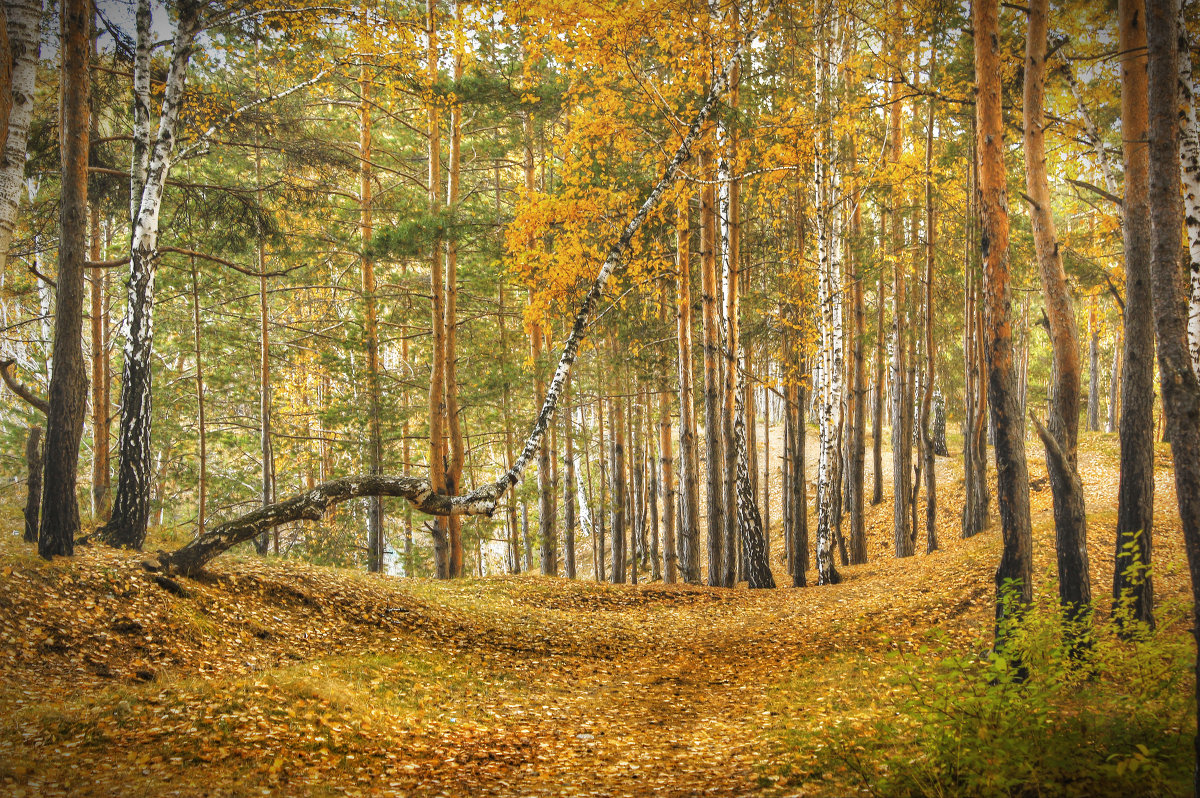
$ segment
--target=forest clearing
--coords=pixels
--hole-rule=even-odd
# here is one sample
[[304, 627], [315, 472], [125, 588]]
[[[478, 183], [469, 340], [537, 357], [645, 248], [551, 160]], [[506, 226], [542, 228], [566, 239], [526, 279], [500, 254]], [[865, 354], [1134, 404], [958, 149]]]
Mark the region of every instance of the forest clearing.
[[1200, 795], [1200, 130], [1195, 73], [1200, 0], [335, 0], [5, 0], [0, 34], [0, 522], [0, 785], [12, 794], [775, 795], [995, 796]]

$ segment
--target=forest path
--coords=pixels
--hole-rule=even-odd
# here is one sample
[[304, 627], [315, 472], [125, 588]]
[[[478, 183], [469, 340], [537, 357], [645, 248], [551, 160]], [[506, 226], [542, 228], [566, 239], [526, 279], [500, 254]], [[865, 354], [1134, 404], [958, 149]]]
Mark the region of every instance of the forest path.
[[[42, 562], [13, 540], [4, 543], [0, 558], [0, 792], [12, 795], [512, 795], [655, 796], [845, 794], [844, 783], [787, 784], [787, 762], [805, 754], [788, 729], [800, 729], [816, 740], [851, 707], [878, 700], [886, 654], [915, 651], [938, 633], [974, 646], [989, 636], [997, 538], [994, 530], [964, 542], [957, 532], [962, 499], [956, 459], [939, 459], [939, 552], [901, 560], [891, 557], [891, 504], [887, 497], [867, 515], [870, 564], [843, 568], [844, 583], [833, 587], [757, 591], [662, 585], [617, 586], [530, 576], [438, 581], [396, 579], [284, 561], [223, 557], [206, 580], [180, 580], [186, 596], [170, 592], [139, 568], [136, 555], [88, 546], [73, 561]], [[1158, 589], [1164, 596], [1185, 592], [1182, 551], [1164, 518]], [[1091, 529], [1093, 576], [1098, 594], [1111, 576], [1112, 530], [1102, 501]], [[1102, 500], [1116, 474], [1105, 438], [1087, 441], [1085, 481]], [[1039, 586], [1053, 569], [1048, 489], [1034, 492]], [[776, 579], [786, 580], [774, 535]]]

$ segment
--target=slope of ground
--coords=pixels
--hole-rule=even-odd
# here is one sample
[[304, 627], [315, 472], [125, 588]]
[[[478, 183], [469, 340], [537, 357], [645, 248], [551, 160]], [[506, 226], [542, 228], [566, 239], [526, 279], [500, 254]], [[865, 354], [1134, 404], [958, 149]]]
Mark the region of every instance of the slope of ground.
[[[787, 778], [788, 761], [804, 754], [781, 745], [780, 729], [799, 725], [814, 733], [869, 696], [887, 652], [915, 649], [936, 633], [967, 641], [986, 637], [993, 616], [992, 577], [999, 547], [995, 530], [965, 542], [956, 535], [962, 488], [955, 460], [939, 461], [941, 551], [900, 561], [890, 558], [890, 502], [871, 509], [871, 563], [842, 569], [846, 581], [834, 587], [748, 591], [654, 584], [629, 587], [521, 576], [444, 583], [402, 580], [286, 562], [222, 558], [207, 579], [162, 583], [140, 569], [137, 555], [86, 546], [73, 561], [41, 562], [14, 538], [2, 543], [0, 564], [0, 789], [11, 795], [653, 795], [844, 794], [851, 789], [837, 773], [798, 784]], [[1090, 547], [1096, 594], [1105, 597], [1111, 578], [1115, 468], [1108, 437], [1085, 440], [1083, 475], [1093, 502]], [[1187, 578], [1165, 470], [1159, 476], [1162, 523], [1156, 535], [1158, 595], [1183, 596]], [[1038, 590], [1048, 592], [1054, 563], [1048, 489], [1034, 493]]]

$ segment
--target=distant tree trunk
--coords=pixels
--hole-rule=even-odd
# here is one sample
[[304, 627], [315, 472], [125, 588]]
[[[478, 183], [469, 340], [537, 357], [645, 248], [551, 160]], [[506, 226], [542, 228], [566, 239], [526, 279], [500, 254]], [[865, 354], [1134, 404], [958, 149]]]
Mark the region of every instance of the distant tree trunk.
[[884, 333], [886, 298], [885, 293], [886, 289], [881, 269], [877, 283], [876, 300], [878, 305], [877, 310], [876, 337], [874, 357], [874, 367], [872, 397], [872, 443], [873, 483], [871, 505], [882, 503], [883, 479], [882, 449], [884, 397], [885, 392], [884, 377]]
[[[108, 393], [109, 371], [108, 352], [107, 269], [96, 269], [90, 276], [91, 380], [91, 426], [93, 443], [92, 466], [92, 511], [94, 519], [102, 523], [107, 521], [111, 506], [109, 454], [109, 411]], [[93, 201], [89, 217], [91, 261], [103, 260], [102, 234], [97, 204]], [[96, 117], [92, 114], [92, 132], [96, 130]], [[203, 426], [200, 430], [202, 448]]]
[[1121, 378], [1121, 362], [1122, 338], [1119, 327], [1114, 336], [1113, 353], [1105, 429], [1105, 433], [1114, 433], [1117, 429], [1117, 425]]
[[[360, 67], [359, 85], [360, 99], [359, 109], [360, 125], [359, 157], [360, 161], [360, 203], [361, 283], [364, 302], [364, 334], [367, 350], [368, 472], [374, 475], [382, 474], [382, 434], [378, 346], [379, 342], [374, 261], [368, 254], [373, 233], [372, 169], [371, 84], [365, 64]], [[385, 540], [382, 501], [381, 497], [375, 496], [367, 498], [368, 554], [368, 571], [382, 572], [384, 564]]]
[[40, 54], [40, 25], [42, 17], [42, 0], [6, 0], [3, 14], [6, 18], [8, 50], [5, 67], [10, 69], [4, 100], [5, 135], [0, 140], [0, 215], [0, 273], [5, 273], [24, 181], [28, 135], [34, 106], [37, 70]]
[[790, 475], [792, 495], [790, 501], [793, 525], [792, 540], [793, 587], [805, 587], [807, 583], [806, 573], [809, 563], [809, 549], [806, 462], [806, 427], [805, 418], [806, 392], [803, 386], [803, 373], [791, 387], [793, 398], [791, 411], [793, 431]]
[[[663, 561], [664, 582], [674, 584], [679, 579], [679, 567], [687, 562], [679, 563], [676, 533], [676, 507], [681, 499], [676, 488], [672, 447], [672, 426], [670, 404], [671, 400], [668, 374], [664, 371], [661, 375], [660, 389], [658, 394], [659, 436], [658, 447], [662, 479]], [[669, 290], [664, 286], [660, 310], [660, 319], [665, 325], [669, 320]], [[681, 417], [681, 439], [684, 434], [682, 427], [683, 421]], [[684, 531], [679, 531], [681, 541]], [[690, 327], [688, 333], [690, 351]], [[687, 468], [681, 464], [681, 472]]]
[[851, 421], [847, 432], [849, 487], [848, 497], [850, 526], [849, 543], [849, 564], [862, 564], [867, 562], [865, 523], [865, 458], [866, 394], [864, 345], [865, 311], [862, 277], [859, 268], [857, 247], [861, 236], [861, 196], [856, 183], [851, 192], [853, 203], [850, 234], [855, 246], [848, 251], [846, 259], [847, 271], [846, 280], [851, 302], [851, 325], [850, 348], [851, 368], [849, 372], [849, 414]]
[[[521, 573], [521, 559], [516, 505], [517, 501], [515, 484], [507, 490], [507, 515], [509, 520], [511, 561], [514, 573]], [[505, 370], [502, 394], [503, 422], [505, 429], [505, 443], [508, 468], [514, 463], [514, 437], [511, 404], [511, 382]], [[498, 320], [500, 331], [500, 345], [502, 351], [508, 351], [505, 315], [505, 281], [501, 280], [499, 291]]]
[[988, 383], [992, 424], [995, 431], [995, 454], [1003, 548], [996, 576], [997, 645], [1003, 647], [1010, 629], [1007, 623], [1012, 616], [1019, 615], [1032, 600], [1032, 550], [1028, 473], [1024, 445], [1024, 426], [1017, 400], [1010, 316], [1009, 231], [1003, 138], [998, 0], [975, 0], [973, 6], [975, 75], [978, 87], [976, 104], [979, 193], [983, 220], [982, 251], [986, 302]]
[[37, 543], [43, 479], [42, 428], [35, 425], [30, 427], [26, 445], [26, 458], [28, 474], [27, 481], [27, 498], [24, 510], [24, 540], [28, 543]]
[[197, 537], [202, 536], [206, 528], [207, 498], [207, 439], [205, 393], [202, 348], [202, 322], [199, 297], [198, 271], [194, 255], [190, 260], [191, 281], [192, 285], [193, 343], [195, 362], [195, 373], [197, 408], [198, 479], [197, 518]]
[[1090, 301], [1089, 318], [1089, 386], [1087, 412], [1087, 429], [1091, 432], [1100, 432], [1100, 387], [1099, 331], [1096, 308], [1097, 300], [1093, 293]]
[[[606, 580], [605, 546], [606, 542], [605, 516], [611, 500], [609, 496], [608, 463], [604, 433], [605, 425], [605, 398], [601, 394], [597, 400], [597, 416], [600, 474], [600, 484], [599, 499], [597, 503], [599, 520], [597, 526], [598, 534], [595, 546], [596, 550], [594, 575], [597, 581], [602, 582]], [[602, 390], [601, 386], [606, 384], [600, 373], [603, 367], [601, 358], [596, 357], [598, 394]], [[609, 417], [611, 420], [611, 401], [609, 401]]]
[[648, 521], [650, 536], [650, 546], [649, 557], [652, 582], [662, 579], [662, 565], [660, 547], [660, 519], [658, 498], [659, 490], [658, 464], [655, 457], [655, 440], [652, 432], [653, 424], [649, 399], [649, 394], [644, 391], [643, 396], [646, 412], [647, 464], [648, 481], [647, 488]]
[[[705, 456], [707, 488], [708, 586], [725, 586], [724, 521], [725, 496], [723, 463], [724, 459], [721, 435], [722, 417], [720, 395], [719, 360], [722, 343], [719, 331], [718, 288], [716, 269], [716, 219], [715, 192], [710, 182], [701, 187], [700, 211], [701, 231], [701, 261], [705, 395], [704, 406], [706, 439]], [[706, 147], [700, 150], [698, 167], [700, 174], [706, 178], [712, 174], [711, 154]]]
[[980, 279], [977, 265], [978, 253], [974, 250], [980, 225], [978, 191], [978, 165], [975, 142], [972, 135], [970, 150], [970, 164], [967, 175], [967, 199], [965, 213], [967, 232], [964, 249], [964, 370], [966, 385], [963, 459], [965, 504], [962, 519], [962, 537], [969, 538], [987, 528], [989, 496], [986, 471], [987, 423], [987, 383], [984, 372], [985, 356], [983, 328], [983, 312], [980, 306]]
[[[276, 477], [272, 443], [272, 385], [270, 363], [269, 297], [265, 272], [265, 245], [262, 218], [266, 211], [263, 197], [261, 148], [259, 138], [259, 130], [256, 126], [253, 136], [254, 148], [255, 200], [257, 208], [255, 219], [255, 262], [258, 273], [259, 327], [259, 370], [260, 451], [261, 461], [260, 498], [262, 507], [267, 508], [275, 502]], [[257, 554], [264, 555], [268, 552], [271, 533], [275, 532], [275, 551], [278, 555], [278, 530], [265, 530], [262, 537], [256, 541]], [[256, 27], [255, 54], [259, 53]], [[366, 218], [369, 227], [369, 209]]]
[[624, 584], [626, 580], [625, 568], [626, 564], [625, 537], [626, 528], [625, 439], [625, 420], [623, 408], [623, 400], [618, 396], [613, 396], [611, 403], [611, 411], [610, 424], [612, 443], [611, 465], [612, 483], [612, 561], [611, 578], [613, 584]]
[[1145, 6], [1141, 0], [1119, 0], [1119, 46], [1122, 74], [1122, 129], [1124, 168], [1124, 207], [1125, 299], [1119, 429], [1120, 461], [1113, 594], [1114, 608], [1119, 622], [1125, 618], [1153, 626], [1153, 580], [1151, 576], [1154, 498], [1153, 423], [1154, 388], [1153, 377], [1155, 339], [1151, 287], [1151, 224], [1149, 198], [1149, 164]]
[[521, 510], [521, 518], [524, 568], [526, 572], [532, 571], [532, 541], [530, 533], [529, 512], [528, 501], [522, 501]]
[[562, 414], [565, 452], [563, 496], [564, 502], [564, 549], [566, 578], [576, 579], [575, 542], [576, 520], [576, 482], [573, 428], [574, 422], [570, 391], [570, 375], [564, 387]]
[[87, 257], [88, 163], [90, 120], [90, 65], [92, 4], [86, 0], [63, 0], [60, 15], [60, 147], [62, 179], [59, 220], [59, 253], [54, 322], [53, 367], [48, 392], [47, 430], [45, 448], [45, 480], [38, 541], [38, 554], [48, 559], [55, 555], [72, 555], [80, 521], [76, 490], [79, 452], [86, 412], [87, 378], [82, 346], [84, 270]]
[[631, 548], [634, 572], [648, 564], [648, 530], [646, 460], [646, 415], [640, 386], [638, 385], [630, 399], [631, 406], [630, 421], [634, 426], [631, 440], [632, 456], [630, 460], [631, 472], [631, 502], [633, 513], [632, 536], [636, 542]]
[[682, 581], [696, 585], [700, 580], [699, 479], [693, 372], [690, 243], [688, 204], [686, 198], [679, 202], [676, 224], [677, 257], [676, 262], [676, 309], [680, 415], [679, 436], [680, 444], [679, 537], [681, 557], [680, 567]]
[[[1160, 383], [1162, 387], [1164, 413], [1173, 457], [1178, 507], [1188, 559], [1193, 598], [1193, 635], [1200, 646], [1200, 388], [1188, 346], [1187, 284], [1185, 266], [1191, 260], [1182, 258], [1180, 230], [1184, 215], [1179, 181], [1178, 98], [1179, 19], [1176, 0], [1147, 0], [1148, 97], [1150, 166], [1150, 205], [1153, 237], [1152, 288]], [[1193, 768], [1193, 792], [1200, 790], [1200, 763]], [[1200, 736], [1196, 737], [1193, 748], [1200, 757]], [[1196, 687], [1196, 701], [1200, 707], [1200, 681]], [[1200, 660], [1194, 668], [1200, 676]]]

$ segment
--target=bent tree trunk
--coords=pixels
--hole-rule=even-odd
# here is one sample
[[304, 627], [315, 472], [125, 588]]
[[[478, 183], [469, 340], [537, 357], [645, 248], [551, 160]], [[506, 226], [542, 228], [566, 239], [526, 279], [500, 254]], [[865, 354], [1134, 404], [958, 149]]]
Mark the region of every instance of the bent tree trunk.
[[593, 311], [609, 279], [627, 252], [633, 237], [671, 186], [723, 92], [748, 41], [753, 40], [773, 7], [769, 4], [746, 39], [741, 40], [718, 76], [663, 174], [608, 252], [598, 274], [578, 310], [545, 398], [520, 455], [500, 478], [464, 496], [436, 495], [429, 481], [413, 477], [359, 476], [328, 482], [302, 494], [245, 515], [217, 527], [172, 554], [160, 557], [161, 566], [192, 574], [223, 551], [274, 526], [296, 520], [319, 518], [327, 507], [355, 497], [386, 495], [405, 498], [418, 510], [434, 516], [467, 515], [493, 515], [499, 498], [520, 481], [522, 474], [538, 450], [553, 415], [568, 374], [576, 358]]
[[280, 525], [301, 520], [320, 520], [329, 507], [354, 498], [372, 496], [392, 496], [404, 498], [417, 510], [433, 516], [490, 515], [495, 511], [498, 495], [494, 485], [466, 496], [452, 497], [436, 493], [428, 481], [420, 478], [377, 475], [359, 475], [326, 482], [287, 500], [257, 509], [214, 528], [173, 553], [160, 555], [156, 567], [188, 575], [196, 572], [217, 555], [237, 544], [253, 539]]

